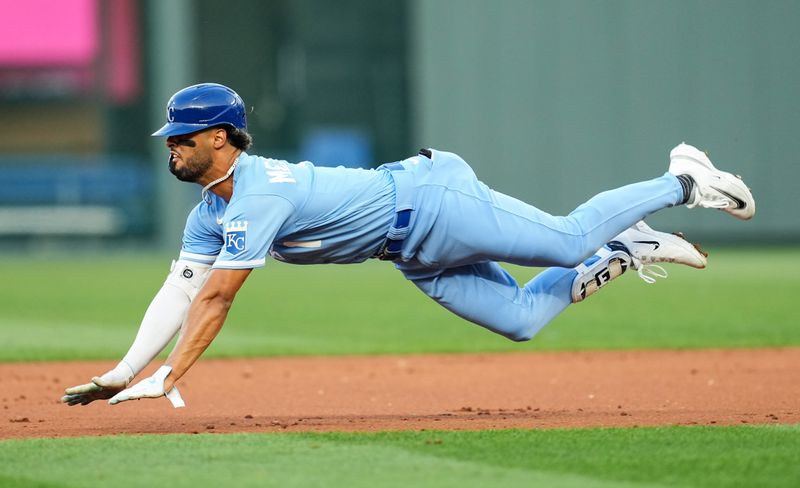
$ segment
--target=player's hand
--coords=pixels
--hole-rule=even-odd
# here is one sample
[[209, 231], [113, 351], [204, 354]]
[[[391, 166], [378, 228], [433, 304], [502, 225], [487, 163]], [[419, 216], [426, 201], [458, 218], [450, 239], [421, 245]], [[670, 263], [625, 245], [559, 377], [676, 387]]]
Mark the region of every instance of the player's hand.
[[75, 386], [65, 389], [65, 394], [61, 399], [62, 403], [65, 403], [70, 406], [79, 405], [86, 405], [96, 400], [107, 399], [112, 397], [119, 392], [125, 389], [132, 377], [120, 371], [116, 368], [98, 377], [93, 377], [90, 383]]
[[119, 392], [109, 400], [109, 404], [114, 405], [124, 401], [133, 400], [138, 400], [144, 398], [157, 398], [166, 395], [176, 409], [185, 406], [183, 401], [177, 388], [173, 386], [169, 392], [165, 393], [164, 388], [164, 380], [169, 374], [172, 368], [166, 365], [160, 367], [152, 376], [143, 380], [131, 387]]

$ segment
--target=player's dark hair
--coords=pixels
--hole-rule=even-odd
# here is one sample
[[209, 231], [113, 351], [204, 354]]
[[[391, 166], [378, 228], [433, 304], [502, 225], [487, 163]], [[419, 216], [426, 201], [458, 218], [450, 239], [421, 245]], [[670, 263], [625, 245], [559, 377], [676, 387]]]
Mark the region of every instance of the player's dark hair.
[[252, 144], [252, 136], [247, 131], [226, 125], [224, 128], [226, 129], [228, 141], [235, 147], [243, 151], [249, 149]]

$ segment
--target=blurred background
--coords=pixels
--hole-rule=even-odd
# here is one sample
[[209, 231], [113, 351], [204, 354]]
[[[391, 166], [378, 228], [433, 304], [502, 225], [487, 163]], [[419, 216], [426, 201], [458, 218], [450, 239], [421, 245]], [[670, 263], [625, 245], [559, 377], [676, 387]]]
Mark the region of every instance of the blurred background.
[[721, 168], [743, 174], [759, 203], [755, 220], [743, 224], [718, 213], [678, 209], [652, 217], [653, 226], [685, 230], [690, 237], [714, 243], [800, 243], [800, 218], [793, 204], [800, 176], [797, 161], [800, 150], [800, 2], [789, 0], [746, 1], [530, 0], [259, 0], [141, 0], [0, 0], [0, 182], [0, 247], [15, 254], [129, 249], [177, 252], [187, 211], [199, 200], [199, 187], [180, 183], [168, 173], [164, 140], [149, 135], [164, 123], [165, 103], [177, 89], [200, 82], [220, 82], [237, 90], [248, 106], [249, 128], [256, 142], [250, 153], [318, 164], [369, 167], [413, 155], [420, 146], [459, 152], [487, 184], [553, 213], [566, 213], [596, 192], [664, 173], [671, 147], [683, 141], [702, 147]]

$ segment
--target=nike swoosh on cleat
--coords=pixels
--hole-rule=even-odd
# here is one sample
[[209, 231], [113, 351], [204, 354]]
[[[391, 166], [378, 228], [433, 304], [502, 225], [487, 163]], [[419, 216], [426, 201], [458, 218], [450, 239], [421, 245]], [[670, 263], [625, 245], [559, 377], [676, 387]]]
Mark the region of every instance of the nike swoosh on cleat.
[[660, 247], [660, 243], [656, 241], [632, 241], [635, 243], [647, 244], [651, 244], [654, 245], [654, 250], [656, 250]]
[[729, 193], [719, 188], [712, 186], [711, 187], [711, 188], [719, 192], [732, 200], [737, 204], [737, 208], [741, 209], [746, 208], [746, 203], [740, 199]]

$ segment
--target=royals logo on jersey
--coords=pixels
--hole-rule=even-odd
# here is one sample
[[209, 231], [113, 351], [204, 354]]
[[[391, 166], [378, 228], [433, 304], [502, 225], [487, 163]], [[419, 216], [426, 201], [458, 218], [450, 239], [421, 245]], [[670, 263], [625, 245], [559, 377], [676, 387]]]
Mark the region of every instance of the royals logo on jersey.
[[226, 223], [225, 227], [225, 251], [232, 256], [236, 256], [242, 253], [246, 250], [246, 238], [248, 223], [248, 221], [234, 221]]

